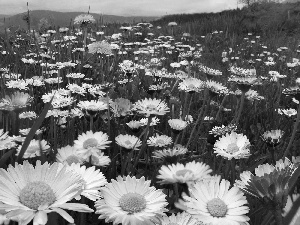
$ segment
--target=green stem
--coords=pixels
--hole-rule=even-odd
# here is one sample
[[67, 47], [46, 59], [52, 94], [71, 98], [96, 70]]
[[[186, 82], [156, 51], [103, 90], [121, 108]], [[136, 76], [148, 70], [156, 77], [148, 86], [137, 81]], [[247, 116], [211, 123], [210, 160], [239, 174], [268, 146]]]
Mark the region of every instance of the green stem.
[[283, 225], [282, 211], [280, 207], [280, 205], [277, 205], [273, 211], [273, 215], [274, 215], [276, 221], [276, 225]]
[[242, 92], [241, 101], [239, 109], [237, 116], [233, 121], [233, 124], [238, 124], [242, 111], [244, 104], [245, 96], [245, 92]]
[[289, 143], [283, 155], [283, 159], [284, 158], [289, 154], [290, 149], [292, 146], [294, 139], [296, 135], [297, 129], [299, 124], [300, 118], [300, 103], [298, 107], [298, 108], [296, 121], [295, 121], [293, 129], [292, 135], [290, 139]]

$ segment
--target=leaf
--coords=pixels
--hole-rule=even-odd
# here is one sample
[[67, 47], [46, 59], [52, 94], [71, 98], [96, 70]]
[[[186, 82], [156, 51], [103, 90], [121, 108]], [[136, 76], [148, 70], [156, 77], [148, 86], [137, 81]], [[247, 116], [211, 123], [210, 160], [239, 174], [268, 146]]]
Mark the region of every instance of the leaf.
[[296, 170], [294, 172], [289, 181], [289, 192], [292, 190], [298, 179], [300, 175], [300, 166], [298, 166]]
[[11, 150], [7, 152], [1, 157], [0, 162], [0, 168], [4, 168], [3, 167], [7, 160], [15, 151], [16, 150]]
[[23, 144], [19, 154], [16, 161], [20, 163], [23, 156], [28, 147], [36, 132], [42, 124], [47, 114], [47, 113], [51, 106], [52, 100], [53, 102], [54, 95], [53, 95], [49, 103], [47, 103], [39, 117], [35, 122], [32, 127]]

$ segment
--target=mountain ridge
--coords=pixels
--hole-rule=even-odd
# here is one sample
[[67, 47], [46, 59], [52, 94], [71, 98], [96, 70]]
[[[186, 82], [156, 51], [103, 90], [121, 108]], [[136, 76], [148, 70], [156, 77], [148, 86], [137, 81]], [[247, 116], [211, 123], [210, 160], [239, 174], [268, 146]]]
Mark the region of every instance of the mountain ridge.
[[[52, 25], [58, 27], [69, 26], [77, 15], [84, 14], [84, 12], [62, 12], [47, 10], [31, 10], [30, 13], [30, 21], [32, 29], [37, 29], [41, 19], [45, 19]], [[119, 16], [103, 14], [94, 13], [90, 13], [96, 20], [100, 21], [104, 24], [111, 23], [121, 23], [119, 24], [125, 23], [148, 22], [158, 19], [160, 17], [146, 16]], [[27, 25], [23, 18], [28, 14], [26, 12], [21, 13], [9, 16], [0, 14], [0, 19], [5, 17], [5, 23], [3, 19], [0, 23], [0, 29], [6, 27], [16, 27], [26, 29]]]

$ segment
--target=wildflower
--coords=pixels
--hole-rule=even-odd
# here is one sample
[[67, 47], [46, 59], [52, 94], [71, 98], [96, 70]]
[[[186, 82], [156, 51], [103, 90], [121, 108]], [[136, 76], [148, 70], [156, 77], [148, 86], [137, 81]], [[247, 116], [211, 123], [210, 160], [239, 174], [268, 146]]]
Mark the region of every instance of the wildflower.
[[[105, 156], [103, 152], [101, 151], [96, 151], [95, 153], [91, 155], [90, 160], [89, 162], [93, 165], [95, 166], [104, 167], [108, 166], [110, 164], [111, 160], [109, 157], [110, 156]], [[88, 161], [88, 158], [86, 158], [86, 161]]]
[[173, 132], [174, 130], [175, 134], [177, 132], [179, 132], [186, 128], [187, 124], [188, 126], [187, 122], [180, 119], [170, 119], [169, 118], [168, 123], [170, 126]]
[[181, 156], [187, 153], [188, 149], [185, 147], [179, 144], [177, 144], [172, 148], [170, 148], [161, 150], [157, 150], [153, 152], [153, 158], [163, 159], [163, 158], [167, 160], [168, 161], [172, 161], [172, 159], [178, 157], [176, 156]]
[[108, 148], [111, 141], [108, 140], [108, 136], [107, 134], [100, 131], [98, 132], [93, 133], [92, 131], [86, 131], [88, 132], [82, 134], [78, 136], [77, 140], [74, 141], [74, 148], [78, 149], [78, 153], [83, 155], [84, 158], [87, 158], [95, 154], [100, 150]]
[[36, 118], [37, 116], [35, 112], [31, 111], [27, 111], [25, 112], [21, 112], [23, 113], [19, 114], [19, 118], [22, 119], [27, 119], [31, 120]]
[[99, 219], [105, 219], [105, 222], [113, 222], [113, 224], [117, 224], [121, 223], [124, 225], [128, 225], [133, 224], [138, 225], [159, 223], [159, 218], [167, 211], [165, 207], [167, 206], [166, 195], [161, 191], [150, 185], [150, 181], [146, 180], [142, 176], [139, 180], [135, 177], [126, 176], [125, 178], [117, 177], [117, 180], [112, 179], [111, 183], [100, 189], [103, 198], [95, 202], [96, 214], [100, 214]]
[[264, 203], [275, 208], [278, 204], [282, 208], [285, 206], [288, 194], [290, 190], [289, 182], [295, 171], [299, 165], [294, 164], [285, 157], [285, 160], [279, 159], [281, 160], [277, 161], [275, 166], [268, 164], [263, 164], [258, 166], [255, 170], [255, 175], [249, 171], [245, 171], [239, 175], [241, 180], [236, 180], [235, 185], [245, 192], [255, 197], [263, 199]]
[[159, 175], [156, 177], [162, 181], [158, 182], [162, 184], [177, 183], [190, 183], [198, 181], [209, 176], [212, 171], [209, 166], [205, 164], [206, 163], [192, 161], [184, 165], [180, 163], [168, 165], [168, 166], [163, 165], [159, 171]]
[[[157, 117], [153, 117], [152, 119], [151, 117], [151, 121], [149, 126], [156, 126], [159, 122], [160, 121]], [[142, 126], [146, 126], [148, 123], [148, 118], [143, 118], [139, 121], [141, 125]]]
[[84, 183], [83, 184], [82, 189], [79, 193], [79, 196], [74, 197], [78, 200], [80, 199], [80, 195], [84, 196], [89, 199], [93, 201], [95, 201], [100, 198], [100, 193], [99, 191], [101, 187], [107, 184], [107, 181], [105, 177], [101, 171], [100, 173], [100, 170], [95, 168], [95, 166], [90, 167], [82, 166], [78, 163], [74, 163], [68, 166], [67, 167], [67, 171], [71, 171], [76, 174], [80, 176]]
[[297, 110], [296, 110], [292, 108], [288, 109], [279, 109], [277, 110], [278, 114], [283, 115], [285, 115], [289, 117], [296, 115], [297, 115]]
[[31, 103], [32, 99], [32, 97], [27, 93], [20, 92], [16, 92], [10, 96], [8, 96], [6, 95], [0, 102], [0, 110], [6, 110], [10, 111], [19, 110], [26, 107], [27, 106]]
[[218, 179], [212, 179], [205, 181], [199, 181], [194, 185], [189, 188], [190, 196], [184, 195], [182, 204], [186, 207], [185, 211], [189, 213], [197, 219], [205, 224], [217, 225], [222, 224], [230, 225], [233, 224], [237, 225], [240, 224], [246, 224], [251, 219], [246, 215], [249, 211], [249, 207], [245, 205], [247, 204], [246, 196], [241, 192], [239, 188], [235, 187], [230, 188], [230, 182], [224, 179], [222, 180]]
[[[24, 159], [31, 158], [38, 156], [41, 156], [41, 153], [46, 154], [48, 154], [50, 150], [50, 147], [45, 140], [33, 140], [35, 139], [31, 140], [29, 145], [26, 150], [23, 156]], [[19, 146], [17, 150], [17, 151], [16, 155], [18, 156], [21, 150], [22, 146]]]
[[177, 213], [177, 215], [173, 214], [169, 216], [164, 216], [160, 219], [161, 221], [160, 225], [171, 225], [169, 224], [176, 225], [202, 225], [203, 223], [199, 221], [193, 216], [188, 213], [184, 212], [180, 213]]
[[130, 100], [122, 98], [118, 98], [114, 100], [116, 101], [110, 103], [111, 110], [113, 113], [115, 117], [122, 117], [126, 116], [131, 113], [132, 104], [131, 104]]
[[192, 93], [201, 91], [204, 87], [204, 83], [200, 80], [196, 78], [186, 78], [180, 83], [179, 84], [179, 90], [186, 91], [184, 92]]
[[149, 137], [148, 141], [147, 139], [147, 144], [150, 146], [160, 147], [164, 147], [169, 145], [173, 142], [171, 137], [169, 137], [166, 135], [160, 135], [156, 134], [155, 136]]
[[145, 114], [147, 117], [155, 115], [165, 115], [168, 111], [169, 113], [169, 108], [165, 102], [159, 99], [153, 98], [155, 99], [150, 99], [145, 98], [147, 99], [140, 100], [136, 102], [133, 106], [133, 110], [134, 110], [141, 114]]
[[126, 135], [119, 134], [115, 139], [116, 143], [117, 144], [122, 147], [129, 150], [140, 150], [138, 149], [141, 145], [142, 144], [140, 139], [135, 136], [126, 134]]
[[8, 132], [4, 132], [4, 130], [2, 129], [0, 129], [0, 150], [4, 150], [13, 148], [17, 146], [17, 145], [13, 139], [12, 137], [8, 136]]
[[280, 144], [280, 142], [284, 133], [282, 130], [269, 130], [271, 131], [266, 131], [262, 136], [263, 141], [265, 141], [269, 146], [274, 147]]
[[85, 25], [90, 24], [95, 22], [95, 20], [93, 16], [89, 14], [82, 14], [77, 16], [76, 16], [74, 20], [74, 24], [83, 25]]
[[249, 149], [250, 143], [247, 137], [242, 134], [238, 134], [234, 132], [229, 133], [231, 134], [226, 134], [219, 139], [214, 145], [214, 153], [230, 160], [233, 158], [237, 159], [244, 158], [248, 158], [250, 155], [250, 151]]
[[46, 162], [42, 166], [40, 161], [37, 161], [35, 167], [26, 161], [21, 165], [16, 163], [14, 167], [10, 165], [7, 171], [2, 169], [1, 173], [0, 186], [1, 190], [3, 190], [0, 194], [1, 208], [8, 212], [6, 215], [8, 219], [16, 217], [18, 218], [20, 224], [28, 224], [32, 219], [34, 224], [39, 224], [44, 225], [48, 222], [47, 213], [56, 212], [59, 214], [70, 223], [74, 223], [74, 220], [64, 209], [82, 212], [94, 212], [87, 205], [76, 203], [66, 203], [75, 197], [82, 188], [83, 184], [81, 177], [76, 174], [71, 172], [67, 172], [65, 167], [59, 169], [59, 163], [55, 162], [51, 165]]
[[101, 41], [97, 42], [95, 42], [91, 44], [90, 44], [87, 46], [89, 51], [89, 53], [93, 54], [97, 53], [98, 54], [108, 55], [112, 55], [112, 53], [113, 55], [111, 46], [108, 42], [104, 41], [99, 42]]
[[78, 153], [77, 149], [72, 146], [69, 145], [61, 148], [60, 148], [57, 150], [56, 159], [57, 162], [65, 164], [70, 165], [73, 163], [77, 163], [82, 164], [84, 163], [84, 157], [83, 159], [79, 153]]
[[98, 112], [104, 110], [108, 108], [108, 104], [102, 101], [98, 101], [93, 100], [89, 101], [78, 101], [80, 102], [76, 105], [82, 110], [84, 110], [90, 115], [94, 115]]

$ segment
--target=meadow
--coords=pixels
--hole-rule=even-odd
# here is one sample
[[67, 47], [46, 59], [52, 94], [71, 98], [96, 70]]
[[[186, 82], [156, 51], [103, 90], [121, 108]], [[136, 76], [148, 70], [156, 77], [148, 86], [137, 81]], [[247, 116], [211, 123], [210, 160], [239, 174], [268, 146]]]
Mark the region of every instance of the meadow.
[[100, 23], [90, 14], [77, 15], [70, 27], [59, 27], [40, 30], [5, 30], [0, 42], [0, 224], [63, 224], [92, 225], [109, 223], [128, 225], [154, 224], [167, 225], [274, 225], [299, 224], [300, 218], [299, 178], [300, 173], [299, 138], [300, 105], [299, 46], [297, 37], [271, 37], [263, 33], [245, 32], [238, 35], [232, 33], [230, 29], [193, 32], [194, 23], [184, 26], [172, 21], [166, 24], [142, 23], [118, 26]]

